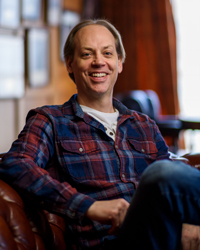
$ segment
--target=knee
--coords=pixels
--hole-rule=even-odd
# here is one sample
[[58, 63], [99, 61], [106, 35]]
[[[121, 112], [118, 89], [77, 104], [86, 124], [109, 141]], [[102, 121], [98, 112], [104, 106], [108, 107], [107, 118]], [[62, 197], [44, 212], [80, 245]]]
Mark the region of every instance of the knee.
[[188, 172], [187, 168], [190, 169], [192, 168], [181, 162], [175, 162], [167, 160], [159, 160], [161, 161], [157, 161], [149, 166], [143, 173], [141, 178], [140, 183], [146, 186], [148, 186], [149, 189], [153, 184], [153, 186], [161, 184], [164, 185], [171, 185], [175, 183], [177, 183], [182, 179], [188, 174]]

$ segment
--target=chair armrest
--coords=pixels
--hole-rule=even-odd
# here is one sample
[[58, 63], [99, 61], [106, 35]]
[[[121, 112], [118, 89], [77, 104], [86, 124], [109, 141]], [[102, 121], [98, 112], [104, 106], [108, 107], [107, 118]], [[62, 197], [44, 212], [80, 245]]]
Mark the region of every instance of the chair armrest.
[[174, 161], [181, 161], [187, 164], [190, 164], [188, 159], [187, 158], [183, 156], [179, 156], [169, 151], [170, 157], [169, 158]]
[[19, 193], [11, 186], [2, 180], [0, 180], [0, 245], [6, 247], [3, 249], [13, 249], [46, 250], [52, 249], [57, 250], [66, 250], [65, 235], [66, 231], [66, 227], [64, 218], [54, 214], [49, 213], [39, 208], [34, 202], [30, 202], [30, 199], [24, 200], [25, 196]]
[[188, 159], [188, 164], [197, 168], [200, 169], [200, 153], [189, 153], [182, 156], [187, 159]]

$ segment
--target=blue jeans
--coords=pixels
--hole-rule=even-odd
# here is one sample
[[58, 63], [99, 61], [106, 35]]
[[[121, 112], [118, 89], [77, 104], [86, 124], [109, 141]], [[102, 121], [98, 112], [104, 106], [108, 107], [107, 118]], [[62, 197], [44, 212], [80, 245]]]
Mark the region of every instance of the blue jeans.
[[200, 171], [181, 162], [173, 162], [166, 160], [158, 161], [150, 165], [143, 173], [138, 187], [134, 195], [128, 211], [124, 221], [113, 244], [109, 249], [122, 249], [127, 250], [131, 249], [136, 250], [180, 250], [181, 244], [181, 239], [182, 223], [187, 223], [200, 225]]

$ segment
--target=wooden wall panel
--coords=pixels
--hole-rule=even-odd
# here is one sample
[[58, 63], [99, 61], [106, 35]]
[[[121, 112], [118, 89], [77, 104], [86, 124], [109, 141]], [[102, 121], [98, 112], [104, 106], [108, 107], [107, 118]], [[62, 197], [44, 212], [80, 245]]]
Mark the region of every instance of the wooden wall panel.
[[16, 119], [15, 114], [16, 104], [14, 100], [0, 100], [0, 152], [5, 152], [10, 149], [11, 143], [16, 137], [16, 130], [15, 132], [16, 126]]
[[119, 76], [118, 81], [115, 87], [115, 94], [126, 90], [143, 89], [152, 89], [156, 91], [160, 97], [163, 114], [177, 114], [179, 110], [178, 106], [177, 87], [176, 64], [176, 42], [174, 22], [170, 2], [169, 0], [127, 0], [123, 1], [117, 0], [101, 0], [101, 17], [104, 17], [112, 22], [118, 29], [121, 33], [127, 55], [123, 71]]
[[[26, 86], [26, 91], [24, 97], [19, 100], [0, 100], [0, 152], [6, 152], [10, 148], [11, 144], [21, 130], [24, 126], [27, 113], [30, 109], [40, 106], [47, 105], [61, 104], [65, 102], [70, 98], [72, 94], [76, 93], [75, 85], [69, 77], [63, 61], [60, 60], [59, 43], [59, 27], [48, 27], [50, 34], [50, 78], [49, 82], [45, 87], [39, 88], [31, 88], [30, 86]], [[81, 13], [83, 8], [82, 4], [82, 0], [68, 0], [63, 2], [63, 6], [68, 9]]]
[[71, 1], [67, 0], [63, 0], [63, 7], [64, 9], [68, 9], [73, 11], [77, 11], [77, 12], [81, 13], [83, 8], [83, 0], [75, 0]]

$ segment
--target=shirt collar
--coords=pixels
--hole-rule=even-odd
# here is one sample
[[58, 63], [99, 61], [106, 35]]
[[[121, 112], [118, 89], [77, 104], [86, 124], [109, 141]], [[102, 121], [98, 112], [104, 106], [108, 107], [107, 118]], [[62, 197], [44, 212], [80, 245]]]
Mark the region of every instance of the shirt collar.
[[133, 112], [130, 110], [118, 100], [115, 98], [113, 98], [113, 106], [118, 110], [121, 115], [133, 115]]
[[[67, 115], [69, 114], [69, 111], [67, 107], [68, 105], [66, 104], [69, 104], [72, 108], [74, 115], [79, 117], [82, 118], [84, 117], [84, 113], [82, 109], [77, 101], [77, 94], [74, 94], [70, 99], [70, 100], [63, 105], [66, 107], [66, 112], [64, 109], [64, 114]], [[115, 98], [113, 98], [113, 106], [119, 111], [120, 115], [121, 116], [125, 115], [132, 116], [133, 119], [133, 111], [130, 110], [125, 106], [118, 100]]]

